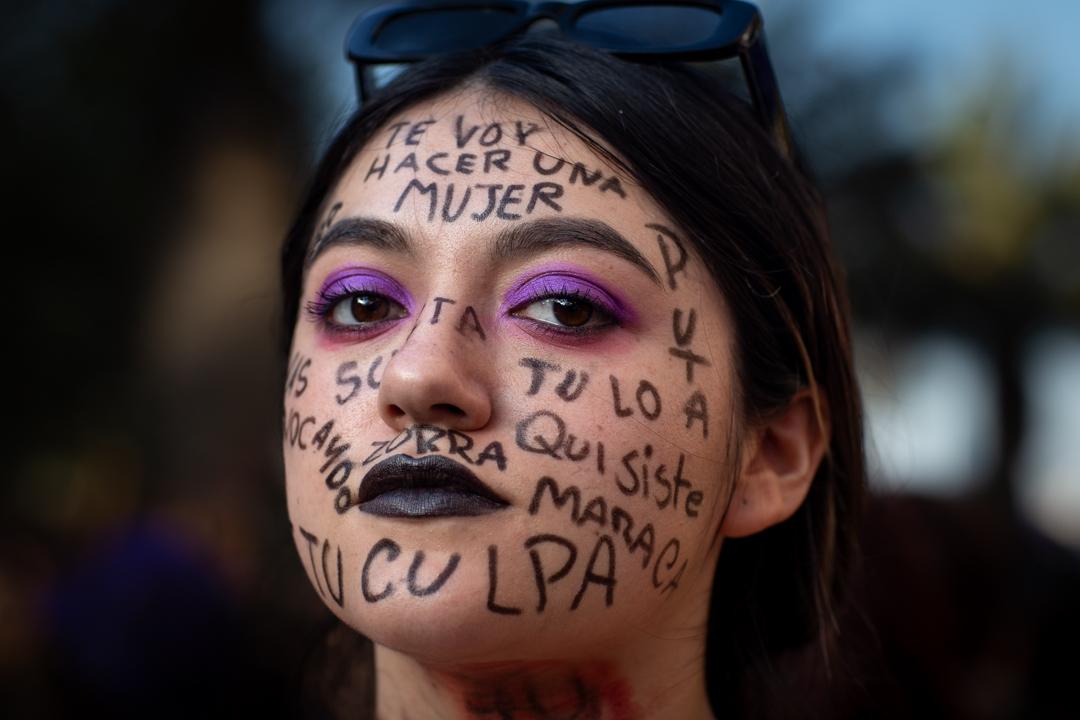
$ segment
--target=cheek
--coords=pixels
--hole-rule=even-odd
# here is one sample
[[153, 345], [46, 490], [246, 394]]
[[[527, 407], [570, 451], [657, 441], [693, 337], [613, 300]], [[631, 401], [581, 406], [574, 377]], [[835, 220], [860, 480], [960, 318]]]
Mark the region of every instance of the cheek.
[[714, 398], [717, 409], [729, 404], [730, 394], [719, 373], [702, 373], [689, 384], [681, 361], [670, 364], [667, 346], [647, 350], [645, 355], [614, 365], [589, 364], [578, 366], [550, 358], [522, 357], [519, 364], [528, 381], [510, 401], [522, 410], [514, 426], [515, 449], [526, 456], [521, 464], [533, 470], [520, 479], [525, 489], [521, 503], [546, 539], [536, 545], [544, 571], [561, 578], [559, 558], [584, 564], [585, 577], [603, 585], [608, 559], [620, 569], [609, 578], [619, 583], [625, 597], [634, 597], [638, 608], [647, 613], [657, 601], [667, 598], [691, 575], [708, 568], [705, 557], [709, 555], [730, 473], [726, 439], [732, 430], [725, 414], [710, 416], [708, 398]]
[[335, 515], [346, 515], [353, 506], [355, 490], [363, 473], [364, 449], [361, 444], [363, 438], [375, 435], [380, 424], [377, 401], [378, 388], [388, 353], [339, 352], [330, 353], [318, 348], [317, 343], [298, 340], [298, 348], [291, 357], [285, 384], [282, 432], [287, 495], [289, 499], [290, 517], [298, 517], [293, 512], [303, 508], [302, 518], [318, 517], [329, 523]]

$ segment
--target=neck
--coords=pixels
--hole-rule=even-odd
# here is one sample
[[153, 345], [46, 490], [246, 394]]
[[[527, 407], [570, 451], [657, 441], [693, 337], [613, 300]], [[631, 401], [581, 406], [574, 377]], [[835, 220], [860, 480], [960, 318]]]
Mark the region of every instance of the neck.
[[444, 667], [432, 666], [382, 646], [376, 646], [376, 716], [381, 720], [422, 717], [443, 720], [570, 720], [641, 720], [645, 718], [713, 718], [706, 697], [703, 669], [703, 637], [658, 642], [654, 636], [645, 648], [620, 650], [617, 657], [496, 662]]

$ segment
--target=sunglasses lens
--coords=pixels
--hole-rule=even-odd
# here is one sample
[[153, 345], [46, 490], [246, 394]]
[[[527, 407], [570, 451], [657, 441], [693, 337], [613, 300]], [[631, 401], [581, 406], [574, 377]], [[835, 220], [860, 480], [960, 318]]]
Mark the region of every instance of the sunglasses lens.
[[472, 8], [460, 9], [450, 10], [424, 10], [405, 13], [392, 18], [380, 27], [372, 43], [378, 48], [390, 52], [430, 54], [481, 47], [493, 43], [512, 30], [518, 18], [513, 11], [498, 9]]
[[675, 49], [702, 42], [712, 37], [721, 25], [723, 17], [717, 10], [675, 3], [657, 4], [653, 5], [601, 8], [585, 13], [579, 17], [575, 25], [575, 33], [580, 40], [599, 46], [609, 45], [612, 49], [624, 47], [644, 52]]

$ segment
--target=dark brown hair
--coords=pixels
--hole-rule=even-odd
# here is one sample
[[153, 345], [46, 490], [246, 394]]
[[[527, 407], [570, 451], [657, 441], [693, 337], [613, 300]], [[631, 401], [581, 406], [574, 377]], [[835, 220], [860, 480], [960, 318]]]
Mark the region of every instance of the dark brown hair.
[[816, 387], [831, 433], [828, 452], [812, 482], [807, 499], [789, 520], [748, 538], [724, 541], [711, 600], [706, 662], [709, 693], [714, 708], [753, 710], [757, 696], [776, 685], [775, 660], [789, 651], [817, 645], [816, 661], [827, 667], [837, 627], [836, 616], [855, 555], [855, 530], [865, 486], [860, 401], [854, 376], [846, 294], [833, 259], [822, 204], [812, 184], [781, 155], [746, 105], [706, 76], [680, 65], [628, 63], [554, 36], [532, 34], [484, 50], [440, 57], [412, 67], [350, 119], [326, 151], [302, 209], [286, 240], [283, 253], [284, 337], [288, 348], [299, 308], [304, 256], [325, 199], [359, 150], [391, 118], [420, 102], [469, 83], [524, 100], [584, 140], [598, 154], [637, 182], [659, 203], [706, 264], [729, 305], [735, 325], [740, 420], [748, 426], [785, 408], [800, 388]]

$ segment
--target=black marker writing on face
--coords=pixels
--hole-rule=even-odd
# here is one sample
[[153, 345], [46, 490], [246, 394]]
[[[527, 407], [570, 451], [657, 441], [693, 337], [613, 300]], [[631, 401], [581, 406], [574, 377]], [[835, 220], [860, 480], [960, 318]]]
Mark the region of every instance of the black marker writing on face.
[[343, 405], [357, 395], [363, 385], [363, 381], [360, 376], [351, 374], [357, 367], [356, 361], [346, 361], [339, 365], [336, 375], [337, 384], [343, 386], [352, 384], [352, 388], [347, 395], [335, 394], [335, 400], [338, 405]]
[[[523, 548], [528, 551], [537, 591], [536, 613], [543, 613], [550, 605], [550, 586], [567, 576], [574, 567], [578, 556], [577, 546], [569, 539], [550, 533], [544, 533], [527, 538]], [[586, 564], [580, 585], [569, 605], [569, 610], [576, 610], [584, 600], [590, 586], [599, 585], [604, 589], [604, 607], [610, 607], [613, 603], [617, 580], [615, 576], [615, 548], [610, 536], [600, 533]], [[486, 607], [492, 613], [505, 616], [517, 616], [523, 613], [523, 609], [499, 598], [500, 558], [499, 546], [488, 545], [488, 590]], [[539, 551], [540, 546], [560, 546], [566, 553], [561, 568], [551, 573], [547, 573]]]
[[319, 594], [325, 597], [325, 593], [319, 580], [317, 569], [315, 563], [313, 547], [318, 545], [318, 537], [301, 527], [299, 529], [302, 536], [306, 541], [308, 545], [308, 551], [311, 569]]
[[[456, 144], [459, 149], [465, 147], [475, 136], [479, 145], [486, 146], [495, 145], [502, 141], [504, 134], [503, 123], [491, 123], [481, 129], [479, 125], [467, 125], [464, 116], [458, 114], [455, 118], [453, 125], [453, 132]], [[535, 123], [517, 120], [510, 126], [512, 130], [504, 132], [508, 135], [512, 132], [518, 146], [524, 146], [529, 136], [541, 128]]]
[[697, 312], [693, 307], [686, 313], [685, 326], [683, 321], [684, 314], [681, 309], [677, 308], [673, 312], [673, 334], [677, 347], [672, 347], [668, 349], [672, 356], [682, 359], [686, 362], [686, 378], [688, 383], [693, 381], [694, 367], [699, 364], [709, 368], [711, 364], [705, 357], [694, 352], [689, 346], [693, 339], [696, 328]]
[[343, 207], [343, 203], [339, 201], [334, 203], [329, 209], [325, 217], [316, 229], [315, 236], [312, 243], [313, 246], [318, 245], [320, 240], [328, 231], [337, 215]]
[[399, 121], [388, 126], [389, 136], [385, 147], [390, 148], [398, 137], [402, 130], [408, 128], [404, 134], [404, 144], [415, 146], [420, 144], [420, 139], [429, 127], [435, 124], [437, 120], [431, 119], [414, 122], [407, 120]]
[[[692, 482], [684, 478], [683, 474], [685, 455], [680, 451], [674, 474], [670, 479], [666, 475], [667, 466], [662, 463], [655, 463], [651, 470], [648, 461], [653, 455], [651, 445], [646, 444], [639, 456], [638, 450], [632, 450], [623, 456], [621, 463], [625, 471], [624, 477], [617, 474], [614, 477], [617, 487], [625, 494], [631, 496], [639, 494], [645, 498], [652, 498], [658, 508], [662, 510], [669, 507], [678, 512], [680, 491], [685, 487], [688, 491], [692, 486]], [[693, 504], [700, 504], [700, 490], [685, 495], [685, 512], [688, 517], [697, 517], [697, 509], [691, 507], [692, 501], [690, 495], [696, 493], [697, 497]], [[650, 494], [649, 480], [653, 480], [653, 488]], [[635, 461], [642, 457], [640, 466], [636, 466]]]
[[547, 371], [559, 371], [561, 366], [543, 360], [527, 357], [520, 360], [518, 365], [528, 368], [532, 371], [532, 375], [529, 389], [527, 390], [526, 395], [530, 396], [538, 393], [542, 385]]
[[678, 286], [676, 279], [677, 274], [686, 274], [685, 270], [688, 260], [688, 255], [682, 243], [672, 230], [660, 224], [650, 223], [645, 226], [657, 232], [657, 241], [664, 262], [670, 290], [675, 290]]
[[[568, 507], [571, 521], [578, 527], [590, 523], [596, 524], [599, 531], [610, 528], [614, 534], [622, 540], [622, 544], [630, 556], [640, 553], [642, 570], [646, 569], [655, 560], [659, 563], [659, 557], [654, 557], [655, 531], [651, 523], [647, 523], [635, 533], [635, 522], [633, 516], [623, 508], [609, 503], [603, 496], [598, 495], [589, 500], [582, 511], [582, 496], [579, 488], [570, 484], [562, 490], [553, 478], [545, 476], [538, 481], [528, 511], [530, 515], [537, 516], [544, 507], [544, 499], [549, 498], [556, 511]], [[670, 562], [669, 569], [678, 558], [679, 543], [675, 541], [674, 550], [667, 550]], [[652, 576], [657, 577], [658, 569], [654, 567]], [[599, 537], [609, 537], [599, 533]]]
[[425, 553], [421, 550], [417, 550], [408, 571], [407, 586], [410, 594], [416, 597], [424, 597], [438, 592], [446, 583], [457, 568], [461, 557], [458, 553], [453, 553], [447, 564], [427, 586], [420, 585], [418, 581], [419, 571], [425, 560]]
[[[681, 545], [678, 539], [672, 537], [661, 551], [652, 572], [652, 582], [655, 588], [661, 589], [662, 594], [676, 589], [688, 563], [685, 559], [682, 565], [672, 578], [664, 582], [659, 579], [659, 572], [663, 564], [668, 571], [672, 569], [678, 561], [680, 556]], [[667, 564], [663, 562], [665, 558], [669, 558]]]
[[285, 439], [291, 447], [297, 447], [301, 450], [307, 450], [309, 446], [305, 439], [305, 429], [315, 426], [317, 422], [314, 416], [306, 416], [302, 417], [296, 410], [287, 412], [287, 423], [285, 435]]
[[[655, 420], [660, 416], [662, 409], [662, 403], [660, 395], [655, 386], [647, 380], [642, 379], [639, 383], [635, 393], [635, 397], [638, 409], [641, 415], [650, 421]], [[614, 411], [617, 417], [628, 417], [633, 415], [633, 409], [622, 404], [620, 383], [615, 376], [611, 374], [610, 379]]]
[[[336, 583], [332, 579], [328, 561], [331, 547], [328, 539], [323, 539], [321, 553], [321, 562], [322, 576], [326, 583], [326, 591], [324, 592], [319, 576], [319, 568], [315, 561], [314, 547], [318, 546], [318, 537], [300, 526], [296, 526], [308, 546], [308, 553], [312, 575], [315, 580], [316, 586], [320, 594], [325, 597], [328, 591], [331, 598], [338, 606], [343, 608], [345, 603], [344, 589], [345, 585], [343, 567], [343, 560], [340, 546], [336, 546]], [[335, 584], [338, 592], [333, 591]]]
[[475, 310], [470, 304], [465, 308], [455, 329], [461, 335], [468, 336], [468, 333], [474, 333], [482, 341], [486, 341], [486, 336]]
[[[542, 534], [528, 538], [525, 542], [525, 548], [528, 550], [533, 567], [538, 597], [536, 613], [543, 613], [547, 603], [547, 587], [568, 575], [578, 556], [576, 546], [568, 540], [557, 535], [549, 534]], [[560, 568], [551, 574], [545, 572], [539, 549], [540, 545], [558, 545], [566, 551], [566, 557]]]
[[392, 594], [394, 590], [394, 585], [388, 581], [380, 592], [371, 592], [369, 579], [372, 565], [380, 553], [386, 553], [387, 562], [393, 562], [400, 554], [401, 550], [399, 544], [388, 538], [383, 538], [374, 545], [369, 552], [362, 567], [361, 580], [361, 589], [364, 599], [369, 603], [374, 603], [384, 599]]
[[442, 306], [445, 303], [452, 304], [456, 304], [456, 301], [452, 299], [440, 297], [433, 298], [435, 306], [430, 322], [433, 325], [439, 322]]
[[[562, 399], [568, 402], [576, 400], [582, 393], [588, 383], [589, 377], [588, 372], [572, 370], [567, 370], [562, 380], [555, 389], [555, 393]], [[529, 389], [526, 393], [527, 396], [536, 395], [540, 390], [545, 380], [547, 371], [560, 372], [562, 368], [557, 364], [535, 358], [527, 357], [519, 360], [519, 365], [530, 369], [532, 373]]]
[[294, 398], [301, 397], [306, 390], [308, 385], [308, 378], [306, 372], [311, 366], [312, 360], [301, 353], [295, 353], [290, 362], [286, 387], [287, 392], [292, 392]]
[[[505, 471], [507, 466], [507, 459], [501, 442], [496, 440], [490, 441], [476, 456], [469, 454], [475, 444], [473, 438], [466, 433], [452, 429], [444, 429], [425, 424], [414, 424], [404, 429], [392, 439], [372, 442], [373, 451], [361, 462], [361, 466], [367, 466], [381, 457], [400, 450], [412, 441], [407, 450], [402, 450], [420, 455], [428, 453], [444, 453], [450, 456], [458, 456], [471, 466], [484, 467], [489, 461], [493, 462], [500, 472]], [[441, 443], [444, 439], [446, 443], [445, 451]]]
[[[443, 222], [453, 222], [459, 219], [468, 207], [480, 208], [468, 215], [473, 221], [482, 222], [493, 216], [503, 220], [518, 220], [523, 216], [519, 206], [524, 205], [524, 215], [531, 215], [541, 204], [561, 213], [562, 207], [557, 201], [564, 193], [563, 187], [557, 183], [543, 182], [527, 186], [523, 184], [478, 183], [474, 185], [459, 186], [454, 183], [441, 184], [434, 181], [426, 183], [413, 179], [406, 184], [394, 206], [393, 211], [399, 213], [407, 200], [413, 196], [418, 202], [427, 197], [427, 222], [434, 222], [438, 210]], [[477, 197], [484, 198], [482, 207], [472, 202]], [[454, 197], [461, 198], [455, 206]]]
[[[354, 374], [358, 369], [357, 361], [346, 361], [339, 365], [336, 375], [336, 381], [339, 386], [347, 387], [351, 385], [351, 389], [345, 396], [340, 393], [335, 394], [335, 400], [339, 406], [347, 403], [359, 394], [364, 385], [364, 376], [358, 373]], [[383, 355], [378, 355], [369, 363], [366, 375], [367, 386], [372, 390], [378, 390], [380, 386], [380, 381], [376, 379], [376, 373], [379, 369], [383, 361]], [[390, 353], [391, 358], [397, 353], [396, 349]]]
[[[512, 155], [511, 150], [501, 149], [485, 150], [479, 154], [466, 152], [458, 154], [454, 160], [448, 152], [437, 152], [427, 156], [422, 160], [413, 152], [406, 154], [390, 169], [394, 156], [390, 154], [375, 155], [364, 178], [365, 183], [374, 176], [375, 180], [383, 180], [389, 170], [392, 176], [403, 170], [411, 170], [414, 175], [420, 171], [422, 165], [432, 173], [444, 177], [455, 175], [467, 176], [476, 173], [487, 175], [496, 172], [507, 172]], [[466, 187], [466, 195], [471, 191]]]
[[343, 514], [354, 504], [352, 492], [346, 484], [353, 470], [353, 463], [345, 454], [351, 447], [349, 443], [342, 443], [340, 434], [333, 434], [335, 421], [331, 419], [325, 423], [305, 441], [305, 432], [312, 428], [318, 423], [313, 416], [301, 417], [297, 411], [287, 411], [286, 440], [291, 447], [323, 453], [325, 460], [318, 470], [328, 489], [336, 491], [334, 506], [338, 514]]
[[[401, 546], [390, 538], [383, 538], [376, 543], [368, 553], [361, 570], [361, 590], [366, 603], [376, 603], [391, 597], [396, 593], [397, 585], [390, 581], [385, 582], [380, 590], [374, 592], [372, 579], [373, 569], [381, 554], [386, 558], [380, 563], [384, 573], [392, 568], [401, 554]], [[411, 597], [426, 597], [434, 595], [443, 589], [458, 568], [461, 558], [460, 553], [452, 553], [444, 567], [436, 573], [434, 578], [425, 584], [420, 579], [421, 569], [425, 562], [426, 556], [423, 550], [416, 550], [409, 566], [405, 580], [406, 587]]]
[[[585, 575], [581, 585], [571, 605], [571, 610], [576, 609], [581, 603], [586, 591], [591, 584], [597, 584], [603, 586], [605, 590], [605, 605], [610, 608], [614, 599], [614, 591], [616, 583], [615, 574], [615, 551], [612, 541], [607, 535], [600, 535], [587, 564]], [[598, 572], [602, 547], [606, 558], [606, 572]]]
[[[612, 192], [622, 198], [626, 199], [626, 194], [618, 177], [613, 175], [605, 178], [601, 170], [591, 171], [580, 162], [575, 162], [570, 164], [568, 183], [572, 185], [581, 184], [588, 187], [600, 181], [598, 188], [599, 193]], [[533, 157], [533, 168], [539, 175], [552, 176], [560, 173], [567, 164], [566, 160], [537, 151]]]
[[568, 402], [576, 400], [583, 392], [589, 380], [589, 376], [587, 372], [581, 371], [576, 387], [573, 386], [578, 373], [574, 370], [568, 370], [562, 382], [556, 388], [556, 394], [562, 399]]
[[688, 383], [693, 382], [694, 369], [695, 365], [712, 366], [707, 358], [694, 352], [693, 350], [671, 347], [669, 350], [670, 355], [686, 362], [686, 379]]
[[706, 399], [704, 394], [700, 391], [695, 391], [687, 401], [684, 407], [684, 413], [686, 417], [686, 428], [690, 430], [695, 420], [701, 422], [702, 438], [708, 438], [708, 416]]
[[523, 612], [520, 608], [498, 604], [496, 597], [497, 593], [498, 569], [498, 550], [496, 545], [489, 545], [488, 550], [489, 586], [487, 600], [487, 609], [494, 613], [502, 615], [519, 615]]
[[[515, 437], [518, 447], [529, 452], [548, 455], [556, 459], [582, 460], [589, 455], [590, 444], [588, 440], [581, 440], [572, 433], [568, 433], [565, 421], [557, 414], [548, 410], [541, 410], [531, 414], [519, 422], [516, 427]], [[561, 449], [565, 455], [558, 455]]]

